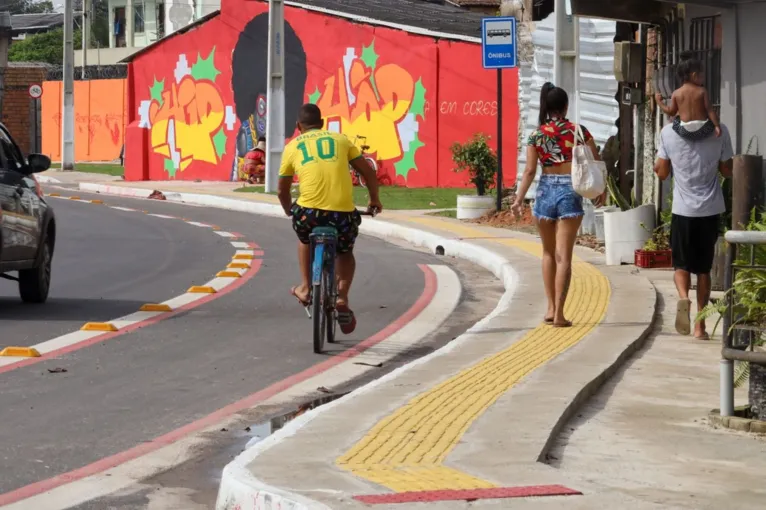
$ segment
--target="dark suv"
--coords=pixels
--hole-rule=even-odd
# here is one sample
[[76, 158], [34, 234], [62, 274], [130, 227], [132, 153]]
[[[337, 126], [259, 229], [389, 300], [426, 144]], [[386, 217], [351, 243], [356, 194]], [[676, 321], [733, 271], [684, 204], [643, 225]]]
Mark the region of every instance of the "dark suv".
[[[51, 162], [49, 157], [39, 154], [30, 154], [26, 159], [4, 125], [0, 124], [0, 278], [18, 282], [22, 300], [31, 303], [43, 303], [47, 300], [50, 284], [52, 258], [56, 236], [56, 228], [53, 210], [46, 201], [34, 174], [49, 169]], [[13, 271], [18, 271], [18, 277], [8, 275]]]

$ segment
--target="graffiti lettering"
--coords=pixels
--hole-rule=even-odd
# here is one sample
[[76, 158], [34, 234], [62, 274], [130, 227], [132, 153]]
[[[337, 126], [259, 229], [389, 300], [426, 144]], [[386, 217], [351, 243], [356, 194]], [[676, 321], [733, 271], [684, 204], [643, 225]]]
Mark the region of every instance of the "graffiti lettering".
[[[412, 102], [414, 90], [414, 81], [407, 71], [394, 64], [383, 65], [371, 73], [360, 60], [356, 58], [351, 65], [347, 82], [344, 70], [341, 66], [336, 73], [325, 80], [324, 89], [317, 104], [327, 119], [333, 119], [340, 122], [340, 131], [350, 136], [373, 134], [368, 141], [372, 151], [377, 153], [379, 159], [393, 159], [401, 156], [402, 148], [399, 142], [396, 126], [406, 115]], [[350, 101], [350, 95], [356, 100]]]
[[497, 116], [497, 101], [485, 101], [480, 100], [465, 102], [462, 110], [464, 115], [475, 116]]
[[457, 103], [453, 101], [454, 102], [451, 102], [443, 101], [440, 106], [440, 113], [443, 114], [452, 114], [456, 113], [457, 109]]
[[178, 165], [178, 169], [182, 171], [194, 160], [217, 164], [220, 160], [220, 156], [217, 152], [213, 135], [221, 128], [224, 118], [224, 104], [219, 92], [211, 82], [205, 81], [196, 82], [191, 76], [185, 76], [178, 85], [172, 84], [170, 90], [162, 93], [163, 102], [161, 106], [157, 101], [152, 101], [149, 112], [152, 127], [151, 132], [151, 141], [154, 151], [172, 160]]

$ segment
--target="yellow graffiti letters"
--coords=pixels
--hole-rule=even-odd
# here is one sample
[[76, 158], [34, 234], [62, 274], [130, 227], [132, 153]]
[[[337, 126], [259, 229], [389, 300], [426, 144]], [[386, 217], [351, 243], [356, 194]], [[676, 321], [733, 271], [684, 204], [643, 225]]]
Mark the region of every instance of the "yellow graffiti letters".
[[413, 98], [415, 82], [410, 74], [403, 68], [395, 64], [387, 64], [377, 68], [372, 74], [360, 59], [355, 59], [351, 65], [347, 83], [343, 66], [325, 80], [324, 88], [317, 103], [326, 119], [339, 121], [341, 132], [353, 139], [357, 135], [366, 136], [371, 151], [380, 160], [398, 159], [402, 154], [402, 148], [397, 129], [397, 123], [403, 120], [408, 111]]
[[[176, 162], [175, 153], [180, 158], [179, 169], [184, 170], [194, 161], [202, 161], [214, 164], [218, 163], [220, 159], [216, 151], [213, 136], [222, 126], [224, 118], [224, 103], [219, 92], [214, 84], [206, 80], [195, 81], [191, 76], [185, 76], [179, 84], [172, 83], [170, 90], [163, 91], [163, 105], [159, 104], [156, 100], [152, 101], [149, 110], [149, 117], [151, 121], [151, 142], [154, 151]], [[175, 130], [169, 132], [171, 119]]]

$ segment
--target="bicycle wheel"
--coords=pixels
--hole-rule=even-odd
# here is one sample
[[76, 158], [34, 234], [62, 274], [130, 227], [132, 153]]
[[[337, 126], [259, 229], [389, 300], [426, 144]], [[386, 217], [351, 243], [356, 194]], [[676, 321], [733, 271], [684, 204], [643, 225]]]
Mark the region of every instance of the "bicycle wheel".
[[317, 354], [323, 353], [325, 332], [324, 297], [323, 283], [320, 283], [313, 285], [312, 300], [313, 339], [314, 352]]
[[328, 343], [335, 343], [335, 337], [337, 321], [335, 315], [335, 309], [334, 302], [336, 298], [336, 294], [334, 282], [330, 282], [330, 276], [326, 271], [323, 275], [323, 279], [325, 287], [328, 291], [328, 297], [327, 302], [324, 308], [324, 323], [326, 332], [326, 336]]

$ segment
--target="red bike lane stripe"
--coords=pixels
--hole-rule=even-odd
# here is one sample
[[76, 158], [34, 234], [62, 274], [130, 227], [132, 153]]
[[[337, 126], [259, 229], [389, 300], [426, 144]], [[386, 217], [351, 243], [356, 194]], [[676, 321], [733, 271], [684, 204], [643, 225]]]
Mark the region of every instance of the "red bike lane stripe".
[[124, 327], [115, 332], [110, 332], [51, 351], [35, 358], [31, 358], [0, 367], [0, 374], [48, 360], [98, 343], [103, 342], [174, 317], [225, 295], [237, 289], [246, 283], [257, 274], [262, 265], [262, 259], [253, 259], [250, 269], [239, 278], [216, 293], [207, 295], [190, 303], [171, 311]]
[[419, 264], [418, 267], [423, 271], [425, 283], [423, 292], [412, 306], [402, 315], [374, 335], [341, 353], [329, 359], [302, 371], [212, 413], [207, 416], [161, 436], [151, 441], [142, 443], [132, 448], [97, 461], [85, 466], [42, 481], [36, 482], [4, 494], [0, 494], [0, 506], [17, 502], [102, 472], [148, 454], [194, 433], [207, 428], [238, 412], [249, 408], [291, 387], [358, 355], [394, 334], [417, 317], [432, 301], [437, 291], [437, 278], [434, 272], [426, 265]]

